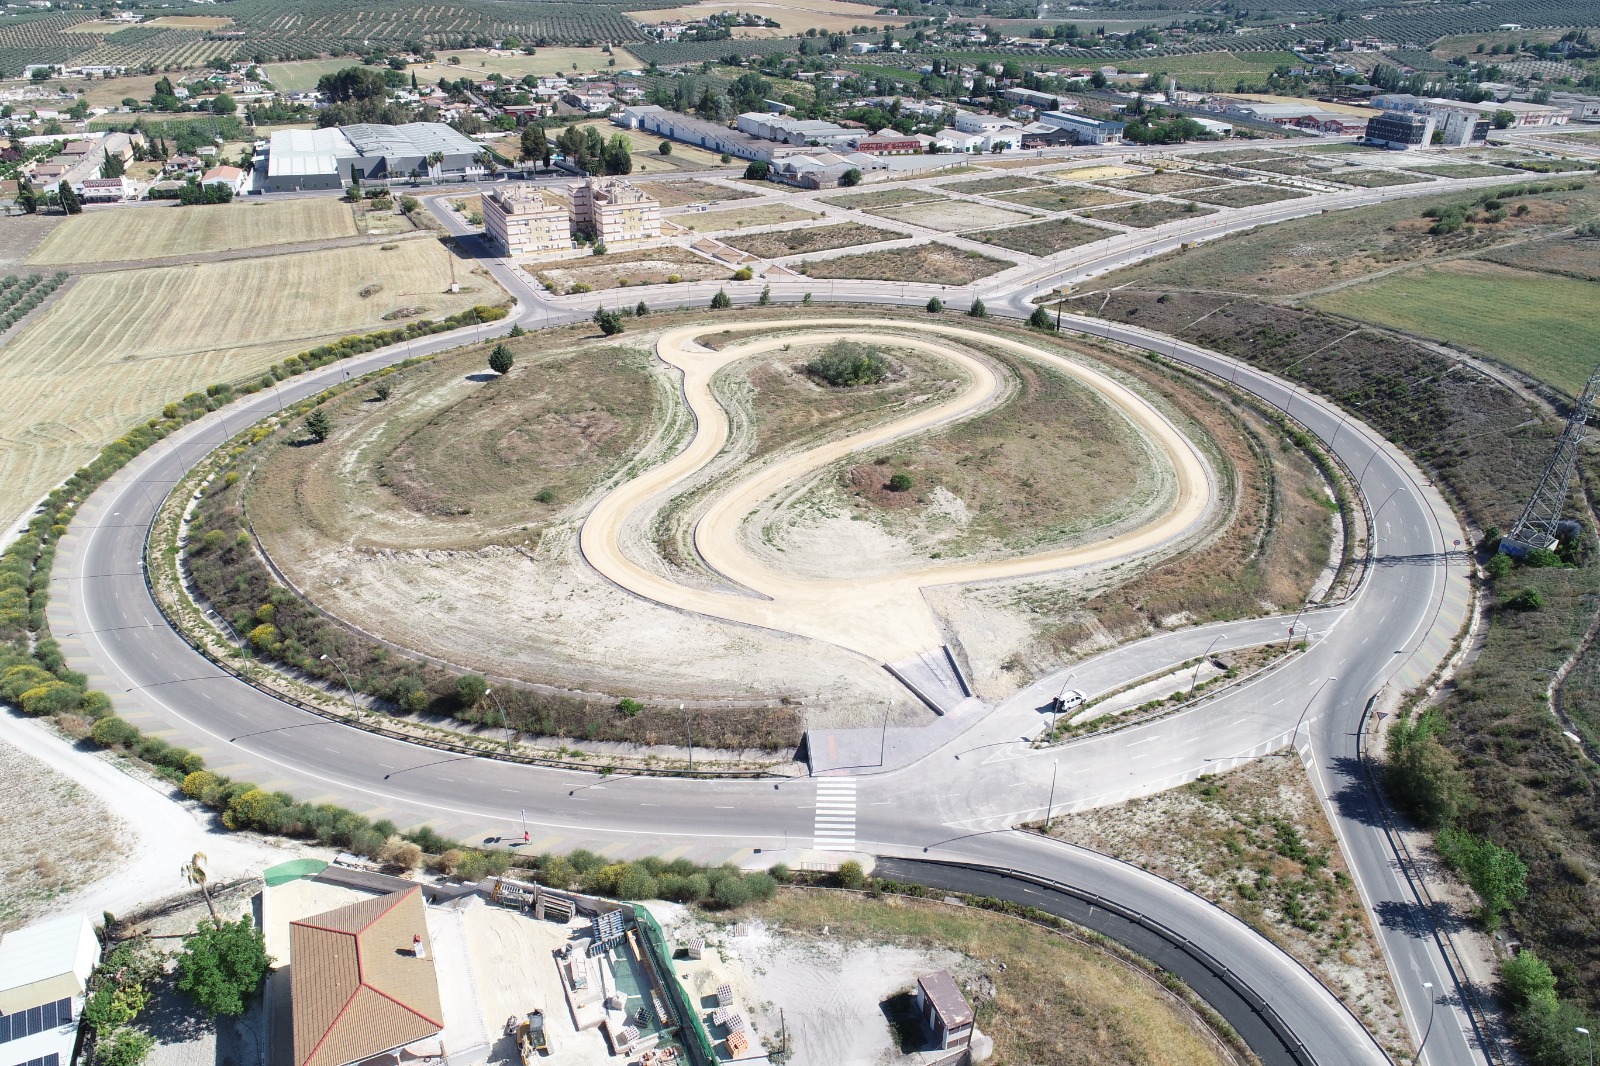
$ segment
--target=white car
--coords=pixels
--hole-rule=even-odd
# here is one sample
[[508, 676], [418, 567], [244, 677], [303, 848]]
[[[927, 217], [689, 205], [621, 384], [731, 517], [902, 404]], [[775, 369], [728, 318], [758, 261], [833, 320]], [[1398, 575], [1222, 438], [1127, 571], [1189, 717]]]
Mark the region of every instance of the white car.
[[1085, 702], [1085, 694], [1078, 690], [1070, 689], [1064, 691], [1052, 699], [1050, 708], [1053, 713], [1062, 713], [1077, 708]]

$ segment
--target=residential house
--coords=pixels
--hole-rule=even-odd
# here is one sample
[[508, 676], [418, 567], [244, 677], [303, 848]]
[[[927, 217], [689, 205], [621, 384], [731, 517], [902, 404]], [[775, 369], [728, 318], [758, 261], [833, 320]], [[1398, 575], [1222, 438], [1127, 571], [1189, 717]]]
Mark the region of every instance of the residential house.
[[200, 179], [200, 184], [204, 186], [211, 185], [221, 185], [230, 188], [235, 196], [241, 195], [249, 179], [248, 173], [236, 167], [224, 165], [209, 168]]

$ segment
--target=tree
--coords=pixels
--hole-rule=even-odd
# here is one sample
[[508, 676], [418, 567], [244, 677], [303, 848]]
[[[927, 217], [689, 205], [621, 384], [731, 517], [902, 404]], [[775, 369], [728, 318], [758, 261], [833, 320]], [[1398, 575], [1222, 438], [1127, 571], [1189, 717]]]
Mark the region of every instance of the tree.
[[1386, 741], [1387, 764], [1384, 781], [1386, 788], [1398, 803], [1427, 827], [1448, 826], [1471, 808], [1472, 800], [1465, 780], [1452, 755], [1436, 738], [1444, 726], [1444, 720], [1431, 711], [1414, 717], [1398, 719], [1390, 725]]
[[101, 176], [110, 180], [124, 176], [126, 168], [126, 164], [120, 155], [112, 153], [105, 157]]
[[764, 285], [759, 297], [758, 302], [758, 306], [766, 306], [771, 304], [771, 292], [770, 285]]
[[746, 168], [744, 174], [744, 180], [763, 181], [768, 179], [770, 172], [770, 165], [765, 161], [757, 160], [749, 163]]
[[840, 177], [838, 182], [841, 187], [853, 187], [859, 184], [862, 179], [862, 172], [857, 168], [852, 167], [846, 170]]
[[1538, 1004], [1553, 1007], [1556, 1002], [1556, 980], [1549, 966], [1531, 951], [1522, 950], [1501, 965], [1501, 981], [1508, 998], [1515, 1008], [1522, 1009]]
[[223, 93], [215, 97], [210, 104], [210, 109], [214, 115], [231, 115], [237, 112], [237, 104], [231, 95]]
[[205, 868], [206, 856], [201, 852], [196, 852], [189, 861], [183, 866], [181, 871], [186, 881], [200, 889], [213, 922], [219, 921], [213, 900], [210, 895], [208, 874]]
[[645, 302], [641, 299], [634, 310], [635, 317], [643, 317], [649, 314], [649, 308]]
[[177, 958], [177, 987], [209, 1014], [235, 1017], [243, 1014], [262, 983], [271, 961], [266, 952], [263, 934], [248, 917], [232, 922], [202, 921], [196, 933], [186, 939], [183, 951]]
[[491, 352], [488, 362], [489, 368], [498, 375], [506, 375], [514, 364], [514, 357], [510, 348], [504, 344], [497, 344]]
[[967, 313], [968, 316], [976, 318], [983, 318], [987, 317], [987, 313], [986, 308], [981, 299], [975, 297]]
[[931, 313], [942, 313], [944, 307], [941, 299], [937, 297], [931, 297], [926, 306], [926, 310]]
[[1042, 304], [1035, 307], [1028, 321], [1030, 327], [1047, 330], [1055, 330], [1054, 321]]
[[57, 191], [60, 205], [64, 213], [70, 215], [81, 214], [83, 209], [80, 199], [67, 180], [63, 180], [59, 183]]
[[625, 329], [621, 313], [614, 311], [610, 311], [598, 306], [593, 316], [593, 320], [603, 334], [608, 337], [622, 333]]
[[845, 388], [881, 383], [889, 374], [889, 364], [885, 358], [864, 344], [841, 339], [835, 341], [821, 354], [807, 363], [805, 368], [808, 373], [833, 386]]
[[1452, 867], [1460, 872], [1481, 900], [1479, 919], [1491, 930], [1497, 927], [1503, 914], [1527, 895], [1526, 867], [1514, 851], [1453, 827], [1448, 827], [1437, 833], [1436, 844], [1439, 852]]
[[606, 146], [604, 152], [604, 163], [605, 173], [611, 175], [626, 175], [631, 173], [633, 167], [630, 142], [622, 133], [614, 134]]
[[[328, 98], [332, 104], [360, 101], [381, 101], [386, 98], [388, 90], [387, 83], [382, 73], [374, 69], [361, 66], [350, 66], [322, 76], [317, 81], [317, 91]], [[161, 89], [158, 82], [157, 93]]]
[[1509, 128], [1516, 122], [1516, 116], [1514, 112], [1505, 109], [1501, 109], [1494, 112], [1492, 119], [1492, 124], [1495, 129], [1504, 129]]
[[658, 154], [664, 157], [669, 157], [672, 153], [672, 145], [670, 141], [662, 140], [658, 147]]
[[146, 1058], [155, 1045], [155, 1038], [142, 1030], [131, 1028], [122, 1028], [117, 1030], [106, 1039], [97, 1042], [94, 1053], [94, 1066], [139, 1066]]
[[311, 412], [304, 421], [305, 428], [312, 440], [318, 443], [325, 441], [330, 434], [332, 429], [331, 420], [324, 409], [318, 407]]
[[465, 674], [458, 678], [456, 684], [456, 694], [458, 699], [463, 706], [469, 709], [477, 704], [487, 693], [489, 687], [484, 677], [476, 674]]
[[714, 295], [710, 303], [710, 308], [714, 310], [718, 310], [731, 308], [732, 302], [725, 290], [719, 288], [718, 292]]

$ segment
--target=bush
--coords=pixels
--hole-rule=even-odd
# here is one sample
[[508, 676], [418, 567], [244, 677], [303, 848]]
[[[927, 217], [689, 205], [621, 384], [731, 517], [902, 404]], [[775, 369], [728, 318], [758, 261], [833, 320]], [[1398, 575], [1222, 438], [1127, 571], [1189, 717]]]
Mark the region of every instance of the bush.
[[987, 310], [980, 298], [974, 298], [972, 303], [967, 312], [968, 316], [976, 318], [987, 318]]
[[1502, 553], [1497, 553], [1488, 560], [1485, 569], [1488, 577], [1494, 581], [1504, 577], [1512, 571], [1513, 563], [1510, 557]]
[[1527, 896], [1526, 868], [1515, 852], [1456, 828], [1446, 827], [1437, 834], [1436, 847], [1447, 863], [1465, 878], [1481, 901], [1478, 918], [1491, 930], [1497, 927], [1503, 914]]
[[466, 674], [458, 678], [456, 682], [456, 697], [463, 707], [470, 709], [478, 703], [487, 694], [489, 686], [483, 676], [475, 674]]
[[138, 729], [124, 720], [114, 715], [107, 715], [96, 722], [91, 733], [95, 745], [105, 748], [126, 746], [139, 737]]
[[944, 306], [941, 299], [937, 297], [932, 297], [928, 302], [926, 306], [926, 310], [931, 313], [942, 313]]
[[881, 383], [887, 376], [890, 369], [887, 360], [861, 343], [840, 339], [831, 343], [823, 353], [806, 364], [806, 372], [836, 387], [851, 387]]
[[712, 898], [718, 906], [730, 909], [745, 905], [754, 897], [751, 889], [744, 878], [737, 876], [728, 876], [716, 881], [712, 889]]
[[840, 887], [848, 889], [858, 890], [864, 887], [866, 883], [865, 873], [860, 863], [854, 860], [847, 860], [841, 864], [834, 878]]
[[1554, 1006], [1556, 1002], [1556, 980], [1549, 966], [1531, 951], [1521, 950], [1512, 958], [1504, 962], [1501, 967], [1501, 982], [1505, 993], [1514, 1008], [1521, 1010], [1537, 1004]]
[[1530, 611], [1537, 610], [1545, 606], [1544, 596], [1536, 588], [1526, 588], [1506, 601], [1506, 607], [1513, 610], [1522, 611]]
[[732, 302], [725, 290], [719, 289], [710, 302], [710, 309], [717, 310], [727, 309], [732, 307]]
[[738, 282], [752, 280], [754, 275], [752, 269], [748, 267], [740, 267], [732, 275], [731, 280]]
[[506, 375], [514, 364], [514, 357], [510, 348], [504, 344], [497, 344], [489, 356], [488, 365], [491, 370], [498, 375]]
[[891, 491], [899, 493], [908, 491], [912, 488], [913, 480], [909, 474], [902, 472], [898, 472], [889, 477], [886, 487]]
[[243, 1014], [261, 985], [269, 965], [263, 935], [248, 917], [218, 924], [208, 920], [201, 921], [196, 933], [187, 939], [177, 961], [176, 986], [209, 1014], [236, 1017]]
[[123, 1028], [118, 1030], [108, 1039], [97, 1042], [94, 1053], [94, 1066], [139, 1066], [146, 1058], [155, 1045], [155, 1038], [141, 1029]]

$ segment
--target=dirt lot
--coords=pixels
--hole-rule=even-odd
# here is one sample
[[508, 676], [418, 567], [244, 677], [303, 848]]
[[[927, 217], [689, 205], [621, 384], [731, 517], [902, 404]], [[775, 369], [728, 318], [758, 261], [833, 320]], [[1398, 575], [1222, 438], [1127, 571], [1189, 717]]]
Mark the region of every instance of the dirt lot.
[[1191, 193], [1184, 198], [1220, 207], [1231, 208], [1254, 206], [1307, 196], [1307, 192], [1280, 186], [1261, 184], [1243, 184]]
[[1104, 228], [1091, 226], [1063, 218], [963, 235], [970, 239], [1035, 256], [1045, 256], [1109, 237], [1113, 232]]
[[818, 218], [814, 212], [788, 204], [772, 204], [766, 206], [701, 213], [688, 213], [672, 216], [672, 221], [686, 229], [702, 233], [723, 232]]
[[996, 1062], [1110, 1066], [1217, 1066], [1228, 1061], [1211, 1035], [1173, 994], [1117, 958], [1017, 920], [979, 910], [890, 897], [876, 901], [842, 894], [789, 891], [736, 916], [746, 925], [742, 937], [724, 926], [720, 950], [743, 959], [757, 991], [766, 1001], [757, 1010], [764, 1032], [775, 1032], [772, 1015], [784, 1007], [799, 1063], [905, 1062], [904, 1053], [918, 1045], [901, 1039], [890, 1021], [921, 973], [949, 967], [973, 1004], [979, 1030], [994, 1038]]
[[1033, 188], [1043, 184], [1042, 180], [1020, 176], [1000, 176], [1002, 177], [985, 178], [944, 185], [939, 188], [958, 193], [984, 195]]
[[843, 223], [835, 225], [753, 234], [731, 240], [730, 244], [759, 257], [769, 259], [792, 255], [903, 239], [906, 235], [900, 232], [854, 223]]
[[10, 427], [0, 445], [0, 528], [134, 421], [158, 414], [163, 404], [207, 385], [258, 374], [275, 361], [339, 336], [387, 327], [386, 314], [412, 307], [435, 319], [480, 303], [496, 303], [505, 298], [496, 284], [463, 261], [455, 264], [462, 292], [448, 294], [450, 252], [433, 240], [410, 240], [387, 251], [373, 245], [198, 265], [117, 271], [78, 278], [67, 285], [24, 330], [0, 349], [0, 374], [12, 387], [0, 391], [0, 422]]
[[910, 204], [873, 210], [871, 214], [930, 229], [946, 231], [977, 229], [1026, 221], [1035, 216], [973, 202], [964, 201]]
[[819, 198], [821, 203], [862, 211], [905, 204], [935, 201], [948, 201], [950, 197], [916, 188], [889, 188], [865, 192]]
[[1082, 164], [1048, 169], [1042, 172], [1063, 181], [1086, 182], [1142, 174], [1147, 172], [1140, 169], [1113, 164], [1087, 165]]
[[10, 745], [0, 741], [0, 809], [6, 813], [0, 820], [0, 934], [25, 925], [48, 911], [51, 902], [110, 873], [127, 856], [133, 838], [112, 809], [93, 794]]
[[1051, 185], [1000, 195], [993, 198], [1020, 205], [1054, 212], [1124, 202], [1135, 198], [1108, 190], [1065, 185]]
[[1367, 188], [1377, 188], [1411, 184], [1429, 180], [1428, 176], [1399, 171], [1374, 169], [1375, 170], [1339, 171], [1327, 176], [1332, 180], [1344, 184]]
[[91, 212], [65, 219], [33, 252], [29, 262], [46, 265], [103, 261], [121, 262], [355, 236], [357, 232], [351, 206], [327, 197], [269, 203], [255, 202], [207, 206], [155, 206]]
[[674, 277], [689, 281], [706, 280], [728, 276], [734, 268], [713, 262], [683, 248], [669, 246], [656, 249], [584, 257], [552, 263], [529, 263], [524, 266], [550, 291], [563, 294], [581, 290], [573, 287], [586, 284], [592, 292], [631, 285], [663, 283]]
[[892, 281], [915, 281], [960, 286], [1015, 265], [1011, 262], [960, 250], [937, 242], [927, 244], [816, 261], [803, 265], [805, 275], [820, 279], [874, 279]]
[[724, 200], [737, 200], [756, 196], [755, 192], [732, 189], [709, 182], [691, 179], [680, 181], [661, 181], [639, 182], [639, 187], [649, 195], [657, 199], [663, 208], [693, 203], [713, 203]]
[[1138, 864], [1203, 896], [1246, 921], [1319, 974], [1393, 1055], [1408, 1051], [1408, 1035], [1399, 1013], [1382, 952], [1331, 828], [1297, 760], [1266, 757], [1216, 778], [1205, 778], [1167, 793], [1065, 817], [1053, 823], [1053, 835]]
[[1168, 194], [1216, 185], [1217, 180], [1205, 176], [1178, 172], [1165, 172], [1108, 180], [1104, 182], [1105, 186], [1149, 194]]
[[1138, 228], [1149, 228], [1182, 218], [1214, 213], [1213, 209], [1191, 203], [1176, 203], [1165, 201], [1147, 201], [1118, 207], [1103, 208], [1085, 212], [1084, 216]]

